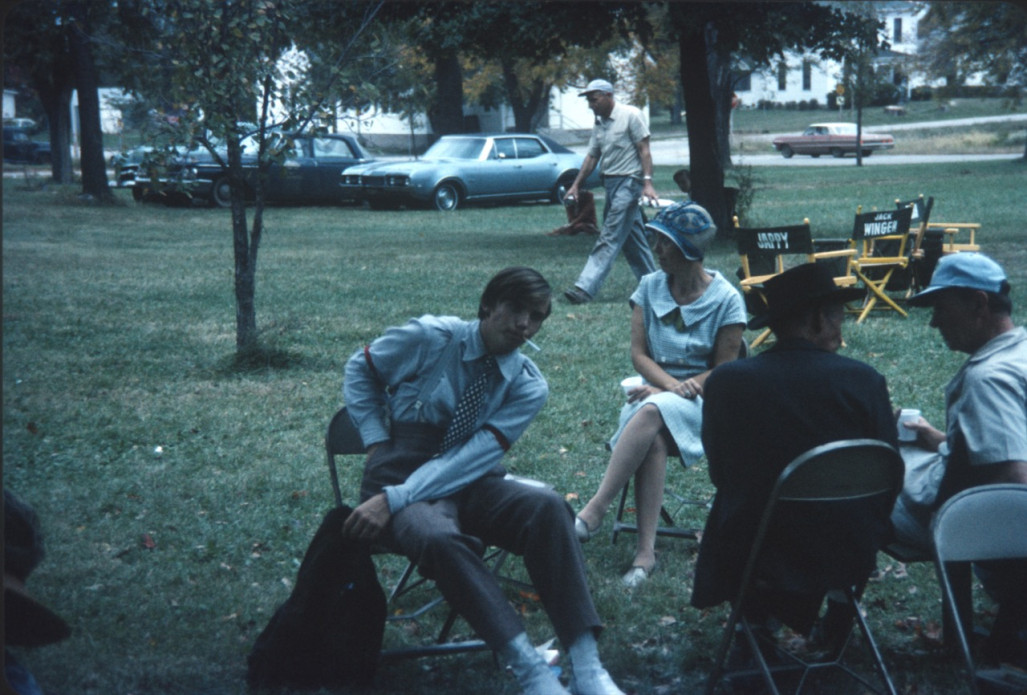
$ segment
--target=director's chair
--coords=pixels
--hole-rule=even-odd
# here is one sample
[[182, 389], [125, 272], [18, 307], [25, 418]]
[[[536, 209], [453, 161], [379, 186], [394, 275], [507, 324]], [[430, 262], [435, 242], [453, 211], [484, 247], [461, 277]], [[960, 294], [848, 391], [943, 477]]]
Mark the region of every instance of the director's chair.
[[[763, 290], [763, 284], [792, 265], [817, 262], [826, 262], [832, 265], [835, 284], [840, 287], [851, 287], [857, 283], [853, 262], [855, 251], [851, 248], [832, 248], [818, 249], [812, 237], [808, 218], [800, 225], [759, 228], [740, 228], [735, 216], [735, 231], [740, 263], [740, 286], [746, 299], [746, 307], [750, 313], [757, 315], [765, 310], [767, 305]], [[748, 347], [755, 348], [767, 340], [771, 332], [768, 327]]]
[[906, 298], [910, 297], [928, 285], [938, 260], [942, 254], [942, 231], [930, 228], [929, 222], [934, 202], [933, 196], [926, 198], [921, 194], [916, 199], [905, 201], [895, 199], [896, 209], [912, 208], [911, 222], [908, 277], [908, 283], [903, 282], [902, 286], [906, 288]]
[[858, 251], [853, 261], [854, 272], [868, 292], [856, 322], [861, 323], [881, 300], [884, 305], [880, 309], [891, 309], [906, 317], [908, 313], [887, 293], [888, 285], [897, 271], [904, 270], [909, 266], [909, 256], [906, 252], [912, 215], [912, 207], [906, 207], [901, 209], [863, 213], [859, 207], [855, 216], [852, 238], [853, 247]]

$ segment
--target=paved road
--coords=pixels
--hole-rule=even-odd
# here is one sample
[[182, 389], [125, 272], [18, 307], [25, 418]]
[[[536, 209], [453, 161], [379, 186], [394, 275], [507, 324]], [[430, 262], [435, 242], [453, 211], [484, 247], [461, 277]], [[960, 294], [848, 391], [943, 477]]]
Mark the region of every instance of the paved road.
[[[769, 142], [779, 134], [758, 134], [733, 137], [743, 137], [747, 140], [767, 143], [768, 154], [733, 156], [732, 161], [737, 165], [765, 166], [770, 165], [805, 166], [855, 166], [855, 156], [836, 159], [829, 157], [814, 158], [806, 156], [796, 156], [787, 160], [773, 150]], [[879, 153], [863, 159], [864, 166], [874, 166], [916, 163], [934, 163], [1004, 159], [1014, 159], [1024, 156], [1021, 151], [1015, 154], [945, 155], [911, 155], [891, 152]], [[895, 123], [866, 129], [877, 132], [964, 126], [981, 123], [1010, 122], [1027, 122], [1027, 114], [1009, 114], [1011, 115], [946, 120]], [[687, 136], [681, 138], [653, 140], [651, 146], [654, 164], [672, 166], [688, 166], [690, 161]], [[570, 148], [584, 156], [585, 145]]]

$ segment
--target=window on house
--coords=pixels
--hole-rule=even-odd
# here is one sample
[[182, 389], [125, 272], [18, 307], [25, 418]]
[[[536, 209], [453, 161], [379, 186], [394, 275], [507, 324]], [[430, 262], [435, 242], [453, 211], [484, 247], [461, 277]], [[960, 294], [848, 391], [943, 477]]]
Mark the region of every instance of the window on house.
[[902, 17], [898, 17], [893, 19], [893, 43], [900, 43], [903, 41], [902, 34]]
[[777, 74], [778, 90], [783, 92], [787, 87], [787, 78], [788, 68], [786, 63], [782, 61], [782, 62], [778, 64]]
[[811, 91], [812, 63], [808, 60], [804, 60], [802, 66], [802, 87], [803, 91]]

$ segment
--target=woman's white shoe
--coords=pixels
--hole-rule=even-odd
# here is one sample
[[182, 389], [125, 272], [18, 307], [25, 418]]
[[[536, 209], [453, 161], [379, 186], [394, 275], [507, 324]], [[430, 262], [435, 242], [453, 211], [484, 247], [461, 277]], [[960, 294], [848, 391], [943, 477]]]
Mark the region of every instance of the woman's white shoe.
[[587, 542], [598, 533], [598, 529], [590, 529], [585, 521], [576, 515], [574, 523], [575, 531], [579, 541], [583, 543]]

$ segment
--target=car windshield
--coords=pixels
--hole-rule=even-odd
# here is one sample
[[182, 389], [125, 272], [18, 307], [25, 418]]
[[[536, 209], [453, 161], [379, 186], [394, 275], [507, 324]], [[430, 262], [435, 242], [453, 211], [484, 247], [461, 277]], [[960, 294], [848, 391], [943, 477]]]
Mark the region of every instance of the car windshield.
[[460, 159], [478, 159], [486, 140], [482, 138], [443, 138], [432, 145], [424, 154], [422, 158], [431, 159], [449, 158]]

